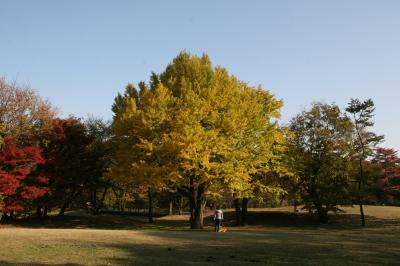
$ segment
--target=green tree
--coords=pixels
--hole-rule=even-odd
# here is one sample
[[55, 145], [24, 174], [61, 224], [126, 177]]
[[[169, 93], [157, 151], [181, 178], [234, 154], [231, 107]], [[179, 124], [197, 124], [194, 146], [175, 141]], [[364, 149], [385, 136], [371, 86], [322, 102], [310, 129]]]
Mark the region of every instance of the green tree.
[[111, 162], [111, 155], [112, 147], [110, 142], [111, 136], [111, 127], [109, 122], [106, 122], [98, 118], [90, 117], [84, 121], [87, 136], [91, 140], [87, 147], [86, 154], [86, 162], [84, 167], [87, 168], [86, 176], [87, 182], [84, 189], [85, 199], [85, 203], [90, 201], [90, 207], [93, 213], [97, 214], [104, 205], [105, 198], [112, 185], [112, 181], [108, 177], [108, 173]]
[[311, 210], [316, 210], [321, 222], [325, 223], [328, 222], [328, 211], [337, 209], [337, 205], [346, 202], [349, 195], [349, 190], [351, 185], [351, 181], [349, 175], [349, 155], [351, 150], [352, 132], [352, 123], [340, 110], [338, 106], [321, 103], [314, 103], [309, 111], [304, 111], [292, 119], [290, 125], [290, 129], [294, 135], [292, 142], [290, 153], [292, 157], [293, 166], [298, 178], [298, 183], [305, 206]]
[[358, 191], [358, 196], [357, 198], [360, 210], [361, 225], [365, 227], [365, 217], [363, 207], [363, 191], [366, 177], [363, 164], [365, 160], [371, 156], [376, 145], [382, 141], [384, 137], [376, 134], [369, 129], [374, 125], [373, 118], [375, 109], [373, 101], [369, 99], [362, 101], [358, 99], [352, 99], [345, 110], [351, 115], [354, 125], [353, 155], [358, 162], [358, 168], [359, 172], [357, 177]]

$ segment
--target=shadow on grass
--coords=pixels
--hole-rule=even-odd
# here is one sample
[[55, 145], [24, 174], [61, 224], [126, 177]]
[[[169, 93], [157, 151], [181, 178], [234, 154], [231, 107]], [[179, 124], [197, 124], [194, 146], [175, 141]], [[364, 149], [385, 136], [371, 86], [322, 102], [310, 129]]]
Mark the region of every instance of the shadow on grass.
[[[360, 216], [356, 214], [336, 213], [329, 214], [330, 219], [328, 224], [324, 224], [320, 223], [316, 214], [303, 212], [293, 213], [295, 212], [279, 211], [263, 211], [259, 212], [255, 211], [249, 211], [248, 216], [248, 225], [253, 226], [271, 228], [295, 228], [312, 229], [319, 228], [342, 229], [360, 229]], [[373, 228], [391, 226], [400, 226], [400, 220], [396, 219], [382, 219], [371, 216], [366, 216], [367, 228]], [[225, 226], [236, 227], [235, 212], [231, 211], [229, 212], [225, 212]], [[212, 225], [213, 221], [213, 217], [208, 215], [205, 219], [206, 224]]]
[[[28, 228], [67, 229], [97, 229], [120, 230], [159, 230], [176, 231], [189, 229], [189, 224], [187, 216], [174, 216], [173, 219], [166, 216], [159, 219], [155, 218], [153, 223], [149, 223], [146, 217], [140, 216], [110, 214], [90, 215], [77, 215], [75, 214], [62, 217], [52, 216], [45, 219], [33, 218], [18, 219], [11, 222], [12, 226]], [[316, 215], [304, 212], [297, 213], [284, 211], [249, 211], [248, 218], [248, 222], [249, 226], [254, 226], [258, 228], [282, 228], [315, 229], [319, 228], [342, 229], [360, 229], [360, 224], [359, 215], [342, 213], [338, 214], [330, 214], [330, 222], [327, 224], [321, 224]], [[400, 226], [400, 220], [394, 219], [381, 219], [371, 216], [367, 216], [366, 219], [368, 228], [384, 227], [389, 226]], [[236, 224], [234, 211], [226, 211], [224, 215], [225, 217], [224, 226], [240, 228], [235, 226]], [[212, 212], [208, 212], [204, 220], [204, 225], [213, 227], [213, 217]]]
[[[397, 265], [400, 251], [400, 240], [393, 229], [385, 226], [400, 226], [400, 221], [379, 219], [371, 216], [367, 217], [367, 230], [361, 230], [359, 224], [359, 216], [352, 214], [331, 214], [331, 224], [321, 226], [314, 214], [304, 213], [295, 213], [280, 211], [249, 211], [249, 223], [257, 230], [239, 229], [233, 229], [225, 234], [211, 232], [211, 228], [201, 231], [188, 231], [188, 222], [183, 219], [188, 217], [164, 217], [157, 219], [154, 224], [148, 224], [144, 217], [121, 216], [117, 215], [79, 216], [52, 217], [45, 221], [34, 219], [28, 219], [16, 221], [15, 226], [35, 228], [89, 228], [112, 229], [151, 229], [144, 232], [129, 232], [123, 241], [113, 237], [109, 240], [101, 238], [89, 249], [88, 254], [95, 254], [95, 258], [109, 262], [114, 265], [272, 265]], [[0, 261], [0, 265], [37, 265], [41, 266], [49, 264], [15, 263], [6, 261], [8, 257], [3, 257]], [[226, 211], [225, 216], [228, 226], [234, 224], [235, 213], [231, 211]], [[64, 245], [80, 246], [79, 241], [86, 243], [85, 239], [78, 240], [62, 240]], [[212, 224], [212, 212], [208, 212], [205, 221], [206, 226]], [[388, 229], [368, 230], [374, 227], [380, 227]], [[78, 264], [57, 264], [61, 265], [80, 265]], [[137, 239], [136, 235], [145, 236]]]
[[105, 247], [122, 251], [127, 256], [123, 258], [107, 258], [118, 265], [210, 265], [279, 265], [283, 264], [298, 265], [359, 265], [368, 263], [380, 265], [397, 263], [397, 250], [387, 248], [384, 239], [377, 243], [372, 244], [364, 237], [357, 238], [346, 244], [349, 238], [343, 239], [342, 235], [328, 235], [322, 232], [316, 234], [292, 233], [288, 234], [276, 233], [263, 233], [257, 234], [236, 232], [232, 234], [201, 233], [197, 234], [184, 232], [171, 232], [167, 234], [160, 232], [148, 231], [148, 235], [159, 239], [159, 245], [137, 244], [110, 244]]
[[34, 217], [21, 219], [16, 219], [11, 221], [10, 225], [15, 227], [30, 228], [57, 229], [95, 229], [118, 230], [144, 230], [148, 229], [157, 230], [180, 230], [189, 228], [189, 224], [188, 221], [182, 220], [175, 220], [161, 219], [159, 220], [155, 218], [153, 223], [149, 223], [147, 217], [137, 216], [132, 216], [108, 214], [102, 214], [100, 215], [66, 215], [62, 217], [56, 216], [50, 216], [46, 218], [38, 218]]
[[[0, 260], [0, 265], [5, 266], [47, 266], [50, 264], [35, 263], [17, 263], [9, 262], [2, 260]], [[62, 263], [60, 264], [51, 264], [52, 265], [59, 266], [57, 265], [68, 266], [83, 266], [83, 264], [67, 263]]]

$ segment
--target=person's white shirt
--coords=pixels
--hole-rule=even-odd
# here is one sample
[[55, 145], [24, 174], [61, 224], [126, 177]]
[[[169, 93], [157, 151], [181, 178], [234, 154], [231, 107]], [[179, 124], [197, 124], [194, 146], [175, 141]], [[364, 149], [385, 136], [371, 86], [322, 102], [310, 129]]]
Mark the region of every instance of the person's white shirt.
[[216, 220], [223, 220], [223, 214], [222, 210], [219, 210], [219, 209], [215, 211], [214, 218]]

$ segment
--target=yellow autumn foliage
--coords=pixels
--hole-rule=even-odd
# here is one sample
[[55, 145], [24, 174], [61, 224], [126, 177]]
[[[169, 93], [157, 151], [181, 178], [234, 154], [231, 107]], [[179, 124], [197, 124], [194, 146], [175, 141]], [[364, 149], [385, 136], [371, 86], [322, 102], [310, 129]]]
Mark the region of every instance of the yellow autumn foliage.
[[274, 171], [279, 172], [279, 160], [285, 145], [284, 130], [280, 129], [276, 121], [279, 119], [282, 102], [275, 99], [273, 95], [260, 87], [254, 87], [237, 79], [221, 67], [213, 67], [207, 55], [199, 57], [183, 52], [176, 57], [163, 73], [155, 77], [148, 88], [142, 82], [140, 94], [129, 84], [125, 94], [117, 96], [113, 109], [115, 113], [113, 127], [115, 136], [114, 141], [116, 148], [114, 165], [112, 169], [120, 179], [129, 180], [157, 188], [166, 188], [177, 189], [190, 198], [194, 209], [205, 200], [208, 191], [229, 190], [238, 193], [252, 193], [254, 184], [253, 175]]

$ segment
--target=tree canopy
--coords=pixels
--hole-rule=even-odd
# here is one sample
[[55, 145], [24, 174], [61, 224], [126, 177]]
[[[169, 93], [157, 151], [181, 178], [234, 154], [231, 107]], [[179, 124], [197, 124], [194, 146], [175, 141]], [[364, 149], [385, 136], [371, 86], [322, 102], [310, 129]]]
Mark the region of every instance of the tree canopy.
[[329, 210], [335, 210], [338, 204], [346, 202], [346, 196], [348, 196], [351, 183], [351, 179], [349, 173], [349, 162], [352, 140], [352, 131], [353, 125], [347, 116], [341, 112], [338, 106], [321, 103], [314, 103], [310, 109], [301, 113], [291, 120], [290, 129], [294, 135], [292, 142], [291, 152], [294, 159], [294, 167], [299, 179], [298, 180], [304, 202], [307, 208], [311, 210], [316, 210], [322, 222], [327, 222], [328, 218], [327, 214]]
[[131, 84], [127, 88], [125, 94], [117, 96], [113, 108], [115, 114], [113, 127], [116, 141], [120, 148], [116, 155], [115, 170], [124, 172], [124, 176], [131, 180], [140, 180], [148, 186], [154, 188], [156, 183], [177, 190], [189, 199], [191, 211], [191, 228], [202, 228], [202, 210], [209, 192], [226, 189], [246, 193], [251, 188], [250, 179], [255, 174], [271, 171], [271, 162], [276, 154], [274, 148], [277, 142], [284, 140], [276, 122], [282, 102], [274, 98], [268, 91], [250, 86], [231, 75], [222, 67], [213, 67], [207, 55], [197, 57], [182, 51], [160, 75], [153, 74], [149, 86], [141, 82], [139, 93]]
[[36, 143], [38, 141], [37, 135], [51, 127], [52, 121], [55, 117], [57, 111], [49, 102], [38, 95], [35, 91], [28, 87], [22, 87], [15, 83], [7, 83], [4, 78], [0, 78], [0, 124], [2, 124], [2, 130], [3, 134], [13, 138], [17, 141], [29, 144]]

